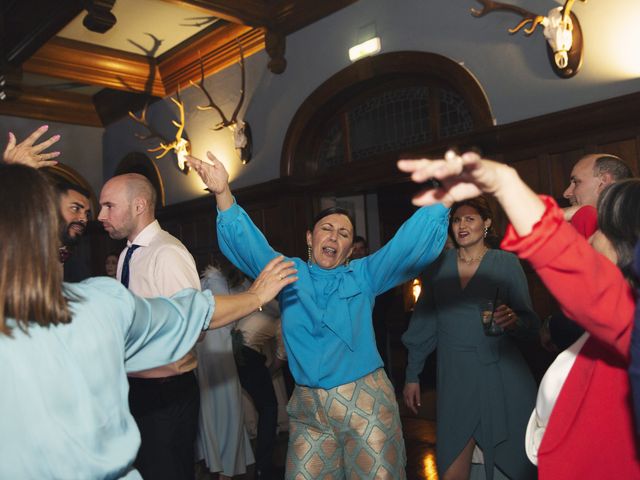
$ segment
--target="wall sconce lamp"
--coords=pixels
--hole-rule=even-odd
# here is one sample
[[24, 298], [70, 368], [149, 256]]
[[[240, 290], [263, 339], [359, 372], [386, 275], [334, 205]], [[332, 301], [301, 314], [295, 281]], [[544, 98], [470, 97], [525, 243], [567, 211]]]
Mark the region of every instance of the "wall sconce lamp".
[[381, 50], [381, 39], [377, 36], [375, 23], [370, 23], [358, 29], [357, 40], [356, 38], [357, 44], [350, 48], [348, 52], [350, 61], [354, 62], [364, 57], [375, 55], [377, 53]]
[[361, 58], [374, 55], [381, 50], [381, 41], [379, 37], [374, 37], [350, 48], [348, 54], [349, 52], [349, 58], [351, 62], [355, 62]]
[[[472, 15], [480, 17], [492, 12], [500, 10], [510, 11], [521, 15], [524, 19], [515, 27], [508, 30], [511, 35], [523, 29], [526, 36], [532, 35], [539, 24], [544, 27], [544, 35], [547, 40], [547, 50], [554, 73], [562, 78], [571, 78], [577, 73], [581, 66], [583, 53], [583, 37], [581, 27], [577, 17], [571, 10], [574, 0], [565, 0], [564, 5], [550, 10], [546, 16], [537, 15], [517, 6], [490, 0], [478, 0], [483, 6], [482, 10], [471, 8]], [[523, 28], [529, 24], [529, 28]]]
[[404, 283], [402, 287], [404, 308], [405, 312], [413, 311], [416, 304], [420, 295], [422, 288], [421, 278], [416, 278], [411, 281]]

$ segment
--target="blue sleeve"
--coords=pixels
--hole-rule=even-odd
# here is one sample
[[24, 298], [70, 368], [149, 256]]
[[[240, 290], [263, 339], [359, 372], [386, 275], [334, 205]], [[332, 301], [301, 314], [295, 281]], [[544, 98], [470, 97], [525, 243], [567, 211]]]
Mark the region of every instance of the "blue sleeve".
[[537, 338], [540, 325], [539, 319], [533, 308], [529, 292], [527, 279], [521, 264], [517, 257], [512, 254], [507, 254], [507, 268], [505, 269], [504, 276], [509, 279], [508, 284], [508, 293], [507, 298], [503, 300], [518, 315], [517, 324], [517, 328], [513, 330], [510, 334], [522, 338]]
[[433, 296], [433, 290], [429, 282], [434, 278], [430, 274], [428, 278], [423, 278], [423, 288], [406, 331], [402, 336], [402, 341], [408, 351], [408, 355], [405, 382], [410, 383], [416, 383], [420, 380], [418, 378], [423, 369], [426, 358], [435, 350], [437, 343], [437, 317], [435, 311], [435, 300]]
[[391, 240], [378, 251], [363, 259], [371, 288], [376, 296], [403, 282], [416, 277], [440, 254], [444, 246], [447, 235], [449, 210], [440, 204], [420, 208], [402, 225]]
[[256, 278], [268, 262], [279, 254], [271, 247], [262, 233], [256, 226], [245, 211], [234, 201], [233, 205], [225, 211], [218, 211], [217, 226], [218, 243], [223, 254], [235, 265], [248, 276]]
[[169, 364], [180, 359], [194, 346], [199, 336], [208, 326], [214, 311], [214, 301], [210, 291], [202, 292], [192, 289], [185, 289], [169, 298], [162, 297], [146, 299], [133, 295], [134, 305], [133, 317], [125, 336], [125, 368], [127, 372], [134, 372]]

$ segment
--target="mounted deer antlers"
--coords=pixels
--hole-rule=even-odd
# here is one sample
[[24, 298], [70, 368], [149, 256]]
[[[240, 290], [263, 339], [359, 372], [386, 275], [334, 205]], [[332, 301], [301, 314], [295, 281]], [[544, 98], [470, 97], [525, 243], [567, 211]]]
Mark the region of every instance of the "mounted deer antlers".
[[[483, 5], [482, 9], [471, 8], [472, 15], [480, 17], [492, 12], [500, 10], [510, 11], [521, 15], [524, 19], [515, 27], [508, 30], [511, 35], [522, 29], [527, 36], [533, 34], [539, 24], [544, 27], [544, 35], [548, 42], [549, 55], [552, 61], [552, 67], [555, 73], [564, 78], [569, 78], [576, 74], [581, 65], [583, 41], [581, 28], [577, 18], [571, 9], [575, 0], [565, 0], [564, 6], [551, 9], [546, 16], [537, 15], [518, 6], [490, 0], [476, 0]], [[523, 27], [530, 24], [528, 28]]]
[[189, 82], [194, 86], [203, 92], [208, 102], [208, 105], [198, 105], [197, 109], [201, 111], [214, 110], [218, 113], [221, 119], [212, 129], [218, 131], [226, 127], [232, 131], [234, 139], [235, 148], [239, 151], [241, 160], [245, 164], [250, 161], [252, 153], [252, 137], [249, 123], [237, 119], [245, 98], [245, 85], [246, 79], [244, 55], [243, 49], [239, 40], [237, 40], [240, 53], [241, 80], [240, 95], [239, 101], [230, 118], [227, 118], [223, 111], [215, 102], [205, 86], [205, 78], [204, 63], [201, 56], [200, 60], [201, 80], [197, 83]]
[[176, 95], [177, 99], [172, 97], [170, 99], [179, 109], [180, 122], [172, 120], [172, 124], [177, 128], [174, 141], [170, 141], [151, 126], [147, 120], [147, 115], [148, 103], [144, 108], [139, 118], [133, 112], [129, 112], [129, 116], [136, 122], [144, 126], [148, 132], [146, 135], [136, 134], [136, 137], [142, 140], [157, 138], [161, 140], [159, 146], [155, 148], [148, 149], [149, 152], [161, 152], [156, 156], [156, 160], [162, 158], [171, 151], [175, 152], [178, 162], [178, 167], [182, 173], [187, 174], [189, 171], [189, 167], [185, 161], [185, 156], [190, 154], [190, 142], [181, 136], [184, 132], [185, 122], [184, 105], [180, 97], [179, 89]]

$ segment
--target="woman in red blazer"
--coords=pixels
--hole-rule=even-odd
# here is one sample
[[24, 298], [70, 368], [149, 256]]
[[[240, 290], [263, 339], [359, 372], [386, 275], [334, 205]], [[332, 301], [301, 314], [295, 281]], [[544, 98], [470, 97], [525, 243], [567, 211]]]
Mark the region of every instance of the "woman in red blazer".
[[438, 180], [438, 188], [421, 192], [413, 199], [416, 205], [430, 204], [445, 196], [458, 201], [485, 193], [494, 194], [511, 221], [501, 247], [529, 261], [547, 287], [557, 299], [566, 315], [584, 327], [587, 332], [555, 360], [542, 381], [527, 433], [526, 446], [530, 459], [538, 465], [539, 479], [625, 479], [640, 478], [640, 464], [634, 432], [629, 381], [627, 371], [635, 301], [631, 284], [633, 247], [638, 240], [640, 229], [640, 179], [630, 179], [611, 185], [600, 196], [598, 207], [599, 230], [591, 237], [591, 245], [572, 227], [563, 220], [562, 213], [551, 198], [536, 195], [518, 176], [514, 169], [504, 164], [482, 159], [473, 152], [460, 156], [448, 151], [444, 160], [401, 160], [399, 169], [411, 173], [412, 180], [419, 183], [431, 178]]

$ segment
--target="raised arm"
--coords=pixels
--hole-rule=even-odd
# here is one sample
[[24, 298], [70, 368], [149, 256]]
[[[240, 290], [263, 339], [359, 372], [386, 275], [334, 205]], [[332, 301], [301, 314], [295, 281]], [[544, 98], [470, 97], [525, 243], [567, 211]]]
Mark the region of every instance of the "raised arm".
[[208, 151], [207, 155], [210, 162], [205, 162], [193, 157], [188, 157], [187, 161], [196, 171], [215, 196], [219, 212], [217, 220], [218, 242], [221, 250], [226, 257], [243, 272], [254, 279], [271, 259], [279, 255], [269, 244], [263, 234], [255, 225], [247, 214], [234, 200], [228, 184], [228, 174], [224, 166], [215, 156]]
[[60, 135], [55, 135], [37, 145], [36, 143], [43, 134], [48, 131], [49, 126], [45, 125], [40, 127], [30, 134], [25, 140], [18, 144], [15, 135], [10, 131], [8, 137], [8, 142], [3, 154], [3, 161], [6, 163], [17, 163], [26, 165], [36, 169], [55, 165], [59, 162], [52, 160], [60, 155], [59, 151], [41, 153], [55, 143], [60, 139]]
[[497, 162], [483, 159], [475, 152], [468, 152], [460, 156], [449, 150], [443, 160], [399, 160], [398, 165], [400, 170], [411, 173], [411, 177], [414, 182], [421, 183], [433, 177], [441, 183], [439, 187], [421, 192], [413, 198], [414, 205], [430, 205], [446, 200], [453, 202], [475, 197], [485, 192], [494, 195], [505, 211], [518, 235], [524, 236], [530, 233], [545, 211], [545, 206], [535, 193], [528, 187], [513, 168]]
[[[623, 357], [628, 356], [633, 305], [632, 292], [619, 269], [609, 260], [594, 250], [576, 230], [564, 221], [563, 214], [552, 199], [539, 197], [528, 187], [511, 167], [489, 160], [484, 160], [474, 153], [466, 153], [460, 157], [449, 151], [444, 160], [431, 160], [399, 161], [399, 169], [412, 173], [412, 180], [422, 182], [430, 178], [436, 178], [442, 184], [436, 189], [422, 192], [413, 199], [419, 205], [435, 203], [441, 197], [448, 196], [457, 201], [476, 196], [483, 192], [495, 195], [512, 223], [502, 244], [503, 249], [514, 251], [519, 257], [529, 261], [547, 287], [558, 301], [567, 315], [585, 328], [593, 335], [614, 346]], [[616, 314], [610, 314], [615, 304]]]
[[198, 174], [211, 192], [215, 195], [217, 206], [220, 211], [225, 211], [231, 207], [234, 202], [228, 182], [229, 176], [223, 164], [208, 150], [207, 155], [209, 162], [205, 162], [195, 157], [191, 156], [187, 156], [187, 162]]

